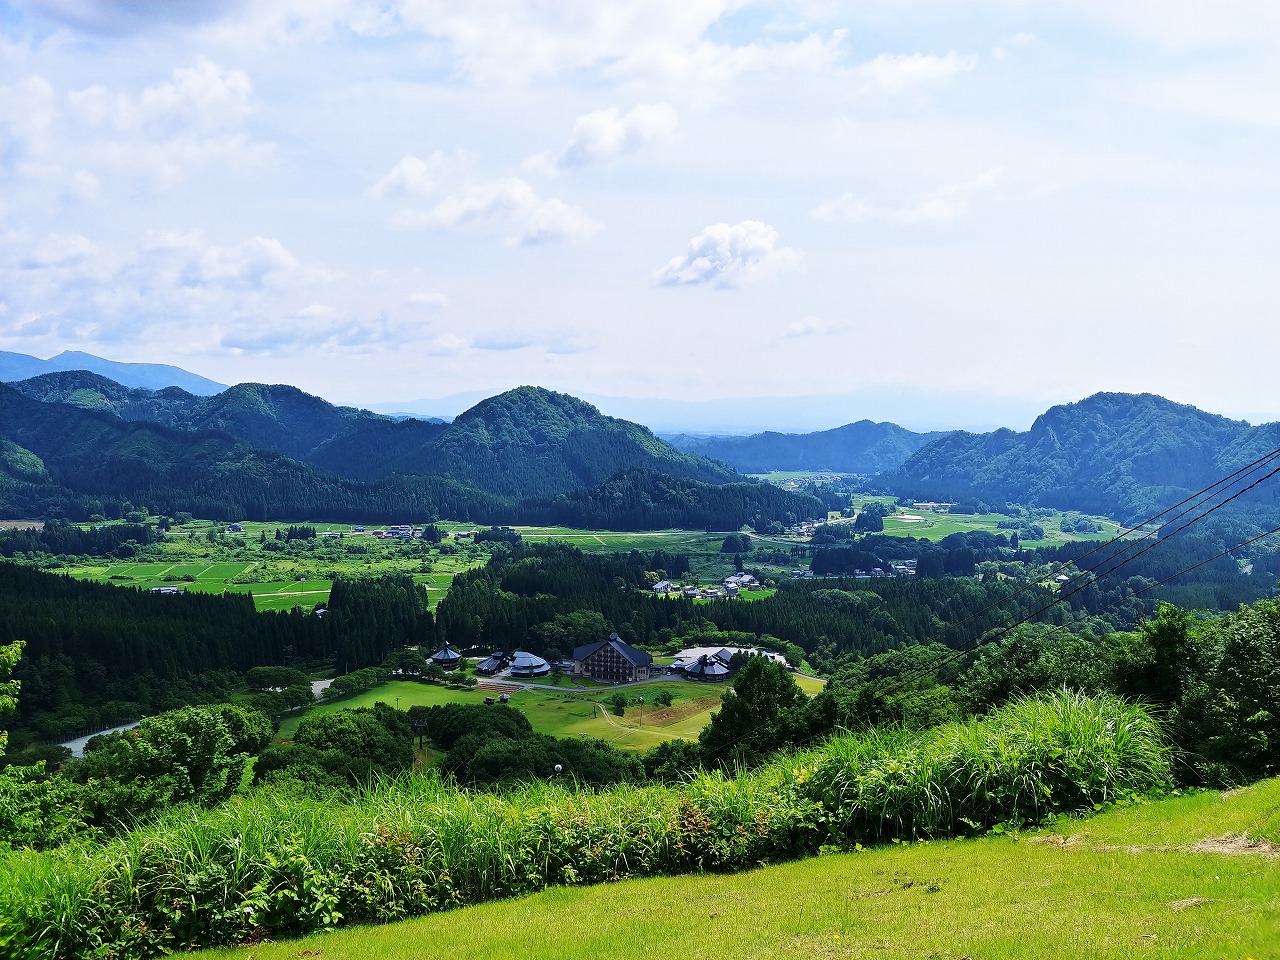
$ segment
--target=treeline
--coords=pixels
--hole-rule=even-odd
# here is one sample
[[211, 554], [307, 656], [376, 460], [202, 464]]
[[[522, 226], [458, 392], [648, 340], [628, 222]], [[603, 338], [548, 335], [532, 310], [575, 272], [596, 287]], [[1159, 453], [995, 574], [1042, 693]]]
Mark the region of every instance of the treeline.
[[[814, 573], [820, 576], [851, 573], [855, 570], [869, 571], [878, 567], [886, 571], [891, 564], [916, 559], [916, 577], [974, 576], [977, 562], [985, 560], [1008, 559], [1011, 555], [1011, 540], [1005, 536], [979, 531], [953, 533], [936, 543], [923, 539], [869, 534], [851, 542], [849, 546], [832, 546], [815, 549], [811, 565]], [[847, 524], [835, 530], [852, 534]]]
[[28, 646], [14, 673], [23, 685], [14, 727], [20, 739], [58, 740], [166, 709], [224, 699], [239, 682], [239, 675], [256, 666], [282, 664], [306, 665], [337, 660], [349, 670], [380, 663], [393, 648], [405, 643], [430, 642], [435, 633], [425, 594], [407, 575], [379, 579], [335, 581], [326, 617], [293, 612], [257, 612], [249, 594], [196, 594], [157, 595], [135, 589], [80, 581], [9, 564], [0, 564], [0, 646], [21, 639]]
[[151, 524], [126, 523], [85, 528], [63, 521], [54, 521], [45, 524], [43, 529], [26, 529], [0, 530], [0, 557], [11, 558], [19, 554], [45, 553], [64, 556], [109, 556], [123, 544], [132, 542], [138, 545], [148, 545], [159, 541], [160, 536]]
[[761, 530], [772, 521], [787, 525], [825, 513], [823, 504], [817, 497], [785, 491], [769, 484], [743, 482], [715, 485], [631, 468], [596, 486], [575, 490], [549, 500], [525, 502], [519, 509], [520, 522], [618, 530], [635, 530], [692, 527], [713, 530], [735, 530], [745, 525]]
[[[993, 534], [983, 531], [958, 532], [935, 542], [915, 538], [871, 534], [859, 536], [845, 524], [819, 534], [825, 544], [814, 549], [811, 564], [814, 575], [825, 576], [889, 568], [906, 560], [916, 559], [916, 577], [973, 576], [989, 570], [993, 575], [1022, 576], [1033, 570], [1062, 569], [1071, 579], [1069, 602], [1073, 610], [1107, 618], [1117, 628], [1132, 627], [1141, 616], [1152, 615], [1161, 600], [1189, 608], [1228, 610], [1270, 595], [1280, 574], [1280, 552], [1265, 542], [1249, 546], [1247, 556], [1229, 548], [1252, 537], [1251, 528], [1236, 521], [1209, 520], [1195, 526], [1119, 543], [1088, 541], [1031, 548], [1020, 547], [1016, 534]], [[1079, 572], [1091, 575], [1077, 582]]]

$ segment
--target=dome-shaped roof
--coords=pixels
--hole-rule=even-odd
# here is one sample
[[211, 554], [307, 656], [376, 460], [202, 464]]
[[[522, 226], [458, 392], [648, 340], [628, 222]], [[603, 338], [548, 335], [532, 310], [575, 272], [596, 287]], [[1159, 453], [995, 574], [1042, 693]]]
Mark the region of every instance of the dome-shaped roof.
[[685, 667], [684, 671], [687, 676], [707, 680], [718, 680], [727, 678], [730, 674], [729, 668], [715, 658], [703, 654], [698, 660]]
[[516, 651], [513, 655], [511, 661], [511, 673], [515, 676], [537, 676], [550, 671], [550, 665], [545, 659], [525, 651]]

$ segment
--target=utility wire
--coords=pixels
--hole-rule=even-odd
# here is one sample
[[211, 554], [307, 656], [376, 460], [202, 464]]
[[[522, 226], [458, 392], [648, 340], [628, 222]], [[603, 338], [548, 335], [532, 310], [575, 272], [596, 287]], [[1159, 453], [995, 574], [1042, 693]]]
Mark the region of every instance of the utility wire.
[[[933, 665], [919, 667], [895, 679], [884, 692], [893, 693], [905, 685], [932, 674], [983, 645], [1001, 638], [1063, 600], [1067, 600], [1086, 589], [1096, 581], [1127, 565], [1161, 544], [1166, 542], [1280, 472], [1279, 467], [1244, 487], [1176, 529], [1166, 538], [1152, 542], [1139, 551], [1121, 559], [1125, 549], [1102, 561], [1103, 564], [1115, 562], [1100, 573], [1096, 572], [1102, 565], [1080, 573], [1064, 584], [1058, 595], [1032, 610], [1026, 609], [988, 630], [957, 648], [950, 654], [941, 655]], [[1179, 519], [1203, 506], [1215, 493], [1174, 518]], [[1280, 451], [1259, 460], [1269, 463]], [[1197, 494], [1182, 503], [1201, 496]]]
[[[1134, 591], [1131, 596], [1137, 597], [1195, 570], [1280, 532], [1280, 525], [1226, 549], [1210, 557], [1182, 569], [1161, 579], [1150, 583], [1140, 589]], [[1041, 638], [1048, 638], [1069, 630], [1071, 625], [1063, 624], [1052, 627], [1043, 634]], [[908, 703], [926, 695], [927, 691], [919, 690], [904, 696], [900, 703]]]
[[[1121, 531], [1114, 537], [1102, 543], [1073, 560], [1068, 560], [1051, 567], [1046, 576], [1054, 576], [1071, 566], [1079, 566], [1080, 562], [1119, 544], [1118, 556], [1149, 537], [1155, 536], [1159, 531], [1143, 531], [1144, 527], [1156, 522], [1188, 504], [1193, 505], [1165, 522], [1165, 526], [1185, 516], [1247, 474], [1280, 458], [1280, 447], [1194, 493], [1164, 510]], [[1037, 586], [1036, 582], [1027, 582], [1012, 594], [995, 600], [961, 620], [947, 625], [942, 635], [934, 640], [941, 643], [947, 635], [968, 623], [1008, 603]], [[1074, 575], [1067, 585], [1080, 578], [1087, 577], [1090, 571], [1084, 571]], [[1142, 531], [1143, 536], [1132, 540], [1130, 534]], [[1113, 558], [1106, 558], [1103, 563]]]

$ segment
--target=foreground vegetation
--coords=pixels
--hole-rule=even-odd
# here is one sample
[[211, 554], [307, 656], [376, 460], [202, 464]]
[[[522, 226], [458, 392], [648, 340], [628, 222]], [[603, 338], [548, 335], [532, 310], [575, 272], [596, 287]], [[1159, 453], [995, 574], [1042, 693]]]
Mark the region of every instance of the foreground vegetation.
[[201, 960], [281, 960], [321, 954], [327, 960], [406, 960], [430, 954], [464, 959], [511, 955], [514, 937], [520, 956], [538, 960], [606, 957], [641, 960], [664, 956], [720, 960], [731, 943], [733, 957], [757, 959], [800, 956], [866, 958], [1004, 958], [1269, 957], [1280, 938], [1280, 874], [1274, 858], [1280, 839], [1280, 779], [1230, 793], [1202, 792], [1113, 809], [1088, 819], [1064, 818], [1039, 833], [897, 845], [770, 867], [735, 875], [646, 879], [584, 889], [556, 887], [536, 895], [388, 926], [336, 932], [312, 939], [199, 954]]
[[1112, 697], [1090, 698], [1063, 693], [1014, 703], [981, 720], [945, 725], [920, 733], [878, 733], [838, 738], [805, 753], [786, 755], [738, 777], [707, 772], [680, 786], [614, 787], [593, 792], [537, 781], [503, 792], [462, 792], [430, 773], [376, 784], [345, 803], [292, 791], [263, 790], [202, 814], [182, 808], [114, 842], [38, 853], [14, 853], [0, 864], [10, 881], [0, 895], [0, 950], [14, 958], [154, 955], [179, 949], [290, 936], [351, 924], [383, 922], [563, 885], [678, 873], [735, 871], [829, 850], [852, 850], [877, 842], [957, 836], [1003, 824], [1038, 823], [1050, 816], [1169, 786], [1168, 752], [1157, 724], [1144, 710]]

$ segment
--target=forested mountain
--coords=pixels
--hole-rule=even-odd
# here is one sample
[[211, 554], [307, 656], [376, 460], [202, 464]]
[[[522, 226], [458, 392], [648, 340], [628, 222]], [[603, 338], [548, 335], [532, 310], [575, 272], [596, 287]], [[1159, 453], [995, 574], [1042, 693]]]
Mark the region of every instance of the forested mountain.
[[[952, 433], [931, 442], [881, 479], [898, 495], [934, 499], [978, 499], [994, 505], [1011, 502], [1080, 510], [1134, 520], [1157, 513], [1280, 446], [1280, 423], [1255, 427], [1148, 394], [1100, 393], [1079, 402], [1050, 408], [1024, 434], [1002, 429], [988, 434]], [[1280, 511], [1280, 484], [1273, 481], [1242, 500], [1252, 511]]]
[[[532, 516], [539, 521], [602, 526], [615, 519], [633, 529], [660, 526], [737, 526], [758, 519], [795, 520], [822, 512], [815, 497], [782, 492], [765, 484], [736, 483], [726, 487], [687, 478], [730, 479], [737, 475], [704, 459], [673, 452], [641, 427], [599, 416], [590, 406], [565, 396], [528, 388], [502, 395], [457, 427], [423, 472], [394, 472], [366, 481], [346, 478], [215, 430], [186, 431], [147, 421], [128, 421], [103, 410], [33, 399], [0, 384], [0, 516], [87, 519], [94, 514], [118, 518], [130, 503], [167, 515], [182, 511], [217, 519], [325, 519], [395, 522], [445, 517], [489, 523], [513, 523]], [[372, 459], [364, 431], [355, 431], [347, 460]], [[626, 470], [639, 470], [646, 479], [607, 486], [604, 481]], [[301, 394], [282, 406], [294, 411], [322, 402]], [[405, 425], [379, 418], [368, 421], [385, 432], [405, 431]], [[245, 401], [264, 393], [248, 389], [223, 393]], [[256, 421], [242, 416], [238, 422], [285, 422], [265, 415]], [[439, 437], [449, 428], [419, 423]], [[290, 398], [291, 387], [265, 394]]]
[[595, 407], [572, 396], [526, 385], [480, 402], [443, 429], [430, 445], [433, 471], [466, 480], [497, 493], [530, 497], [549, 496], [584, 487], [592, 487], [623, 470], [636, 469], [708, 483], [722, 483], [741, 479], [735, 472], [695, 455], [683, 454], [666, 445], [643, 426], [601, 415]]
[[156, 390], [129, 388], [86, 370], [43, 374], [11, 385], [25, 396], [47, 403], [66, 403], [86, 409], [108, 412], [130, 422], [151, 422], [185, 432], [216, 430], [245, 441], [257, 449], [277, 451], [297, 460], [310, 461], [316, 449], [342, 435], [393, 423], [392, 419], [353, 408], [336, 406], [289, 385], [239, 384], [211, 396], [197, 396], [175, 387]]
[[678, 449], [715, 459], [745, 473], [765, 473], [773, 471], [813, 470], [871, 475], [895, 469], [912, 454], [931, 441], [945, 435], [941, 432], [916, 433], [894, 424], [862, 420], [829, 430], [803, 434], [766, 432], [744, 437], [711, 437], [705, 438], [682, 436], [667, 438]]
[[439, 474], [507, 498], [548, 497], [597, 484], [623, 470], [640, 469], [713, 484], [741, 479], [734, 471], [695, 455], [680, 453], [637, 424], [602, 416], [594, 406], [567, 395], [535, 387], [521, 387], [480, 402], [448, 425], [415, 420], [399, 421], [359, 409], [339, 407], [288, 385], [239, 384], [211, 397], [199, 397], [174, 388], [157, 391], [129, 389], [90, 372], [50, 373], [11, 385], [16, 391], [43, 403], [59, 403], [110, 413], [126, 421], [154, 423], [183, 432], [217, 431], [245, 441], [255, 449], [273, 451], [348, 479], [374, 481], [393, 474]]
[[389, 520], [407, 515], [476, 518], [510, 509], [507, 502], [445, 477], [392, 477], [379, 484], [362, 484], [340, 478], [274, 452], [256, 450], [242, 440], [214, 431], [186, 432], [148, 422], [126, 422], [109, 413], [32, 400], [0, 384], [0, 439], [10, 443], [0, 452], [0, 487], [0, 511], [9, 516], [63, 515], [83, 520], [92, 514], [119, 515], [122, 501], [143, 505], [158, 513], [185, 511], [219, 519], [247, 519], [322, 517]]

